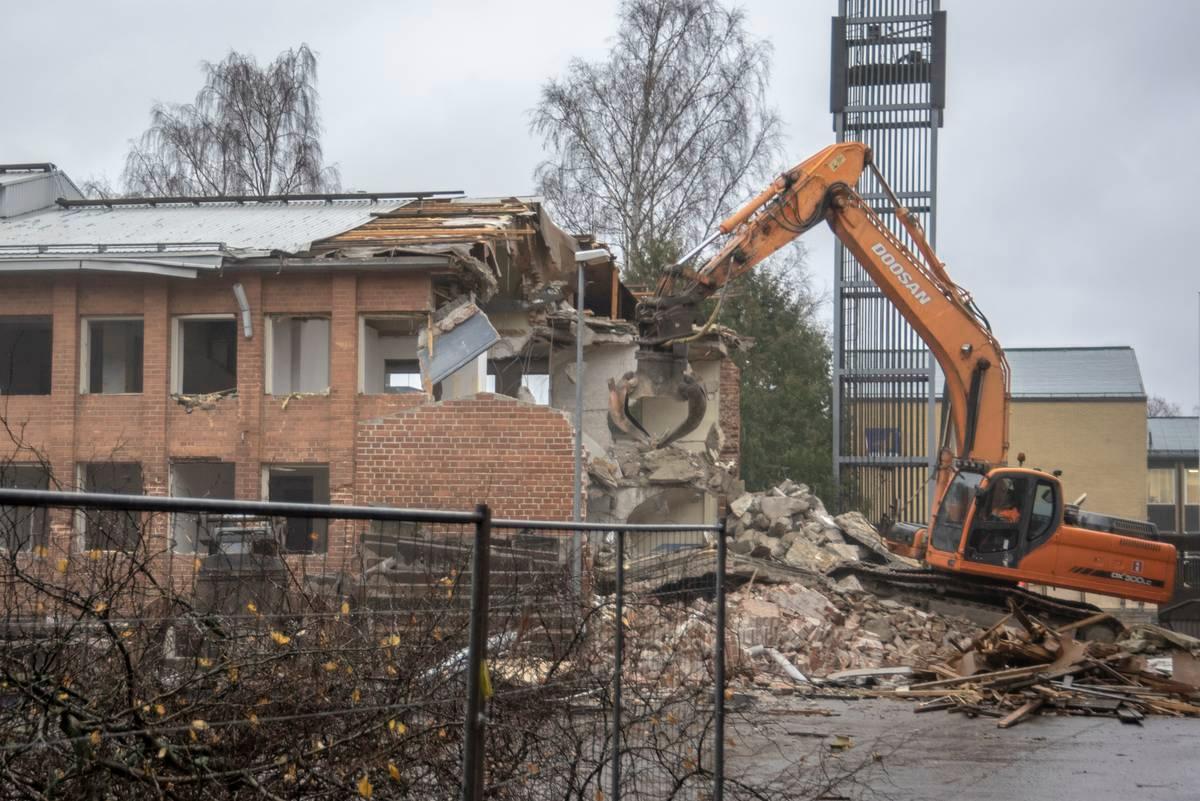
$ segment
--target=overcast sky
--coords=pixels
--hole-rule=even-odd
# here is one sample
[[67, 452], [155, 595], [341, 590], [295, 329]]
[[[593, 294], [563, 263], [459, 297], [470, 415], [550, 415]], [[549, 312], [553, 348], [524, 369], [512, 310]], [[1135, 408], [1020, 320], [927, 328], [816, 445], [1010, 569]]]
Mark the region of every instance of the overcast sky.
[[[1004, 346], [1132, 345], [1136, 348], [1147, 390], [1181, 404], [1186, 414], [1197, 404], [1199, 270], [1194, 201], [1200, 191], [1200, 49], [1193, 42], [1200, 25], [1200, 3], [1187, 0], [1147, 2], [943, 0], [949, 18], [947, 112], [941, 137], [938, 251], [955, 278], [974, 293]], [[340, 167], [346, 188], [384, 190], [461, 189], [473, 195], [529, 194], [542, 144], [528, 132], [528, 115], [544, 80], [561, 72], [571, 58], [601, 58], [615, 27], [613, 0], [493, 2], [168, 2], [4, 2], [0, 11], [1, 162], [53, 160], [77, 180], [106, 174], [116, 184], [128, 142], [144, 129], [152, 101], [189, 102], [200, 85], [199, 62], [219, 59], [231, 48], [255, 54], [262, 62], [302, 40], [318, 51], [326, 157]], [[833, 140], [828, 105], [829, 27], [836, 0], [746, 0], [751, 30], [774, 45], [772, 100], [784, 119], [788, 160], [797, 162]], [[832, 236], [822, 229], [807, 236], [811, 273], [825, 293], [832, 283]]]

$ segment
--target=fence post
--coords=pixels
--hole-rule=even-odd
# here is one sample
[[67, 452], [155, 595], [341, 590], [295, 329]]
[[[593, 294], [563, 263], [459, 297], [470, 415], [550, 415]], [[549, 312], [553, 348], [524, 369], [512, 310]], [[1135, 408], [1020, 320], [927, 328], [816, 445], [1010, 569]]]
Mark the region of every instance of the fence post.
[[715, 580], [716, 634], [714, 645], [714, 720], [715, 736], [713, 762], [713, 801], [723, 801], [725, 741], [725, 695], [726, 601], [725, 590], [727, 547], [727, 532], [728, 518], [722, 518], [717, 542]]
[[485, 503], [476, 507], [477, 516], [472, 559], [472, 575], [468, 649], [466, 671], [467, 694], [465, 708], [462, 785], [462, 801], [481, 801], [483, 796], [484, 776], [484, 736], [485, 724], [483, 712], [482, 679], [487, 653], [490, 562], [491, 510]]
[[616, 530], [616, 569], [615, 614], [614, 665], [613, 712], [611, 782], [611, 801], [620, 801], [620, 773], [623, 661], [624, 631], [624, 593], [625, 587], [624, 576], [625, 532], [622, 528]]

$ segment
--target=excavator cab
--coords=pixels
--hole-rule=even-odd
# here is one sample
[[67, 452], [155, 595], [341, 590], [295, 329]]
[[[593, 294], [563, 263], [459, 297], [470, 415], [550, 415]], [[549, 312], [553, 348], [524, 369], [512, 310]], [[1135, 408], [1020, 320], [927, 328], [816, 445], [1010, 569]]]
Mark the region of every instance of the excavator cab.
[[941, 566], [952, 568], [961, 549], [963, 561], [999, 567], [1015, 569], [1023, 558], [1047, 542], [1061, 524], [1063, 517], [1062, 486], [1057, 478], [1039, 471], [1024, 469], [998, 468], [984, 473], [976, 470], [960, 469], [947, 487], [935, 516], [929, 541], [928, 558]]
[[966, 561], [1014, 569], [1031, 552], [1047, 542], [1061, 522], [1063, 505], [1061, 483], [1052, 476], [1029, 470], [1001, 469], [993, 470], [975, 489], [974, 507], [962, 549], [963, 557]]

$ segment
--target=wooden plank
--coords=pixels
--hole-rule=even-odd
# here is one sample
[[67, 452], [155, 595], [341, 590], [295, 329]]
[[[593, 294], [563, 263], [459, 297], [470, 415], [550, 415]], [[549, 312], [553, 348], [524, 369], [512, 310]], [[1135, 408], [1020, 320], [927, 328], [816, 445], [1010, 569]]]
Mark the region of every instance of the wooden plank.
[[1002, 728], [1009, 728], [1017, 724], [1036, 711], [1045, 703], [1045, 698], [1039, 697], [1027, 702], [1013, 712], [997, 721], [997, 727]]
[[1047, 665], [1036, 665], [1024, 667], [1013, 668], [960, 677], [913, 684], [909, 689], [914, 691], [953, 687], [964, 684], [986, 684], [1009, 679], [1018, 679], [1033, 676], [1046, 669]]

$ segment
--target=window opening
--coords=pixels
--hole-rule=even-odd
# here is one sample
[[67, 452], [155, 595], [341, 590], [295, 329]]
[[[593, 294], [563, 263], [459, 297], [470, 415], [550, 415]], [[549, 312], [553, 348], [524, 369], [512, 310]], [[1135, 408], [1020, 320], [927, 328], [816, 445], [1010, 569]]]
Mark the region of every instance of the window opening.
[[143, 389], [143, 355], [144, 345], [143, 320], [85, 320], [83, 327], [83, 346], [82, 350], [84, 361], [82, 392], [96, 394], [142, 393]]
[[541, 405], [550, 405], [550, 381], [548, 360], [527, 358], [495, 359], [489, 360], [485, 382], [485, 391], [526, 400]]
[[268, 394], [284, 395], [294, 393], [313, 393], [326, 391], [329, 387], [330, 357], [330, 319], [320, 317], [278, 316], [270, 318], [271, 345], [268, 351], [267, 373], [269, 384], [265, 387]]
[[[175, 497], [231, 499], [235, 498], [235, 464], [228, 462], [179, 462], [171, 465], [171, 495]], [[171, 533], [173, 550], [182, 553], [206, 552], [215, 554], [215, 522], [208, 513], [178, 513], [172, 516]]]
[[1148, 483], [1148, 504], [1174, 504], [1176, 500], [1176, 471], [1174, 467], [1168, 468], [1149, 468], [1147, 473]]
[[0, 395], [49, 395], [51, 390], [52, 344], [52, 317], [10, 317], [0, 318]]
[[385, 381], [384, 392], [389, 393], [422, 392], [423, 386], [418, 359], [386, 359], [385, 364]]
[[424, 391], [418, 359], [418, 337], [425, 324], [425, 318], [413, 315], [403, 316], [362, 317], [360, 357], [360, 391], [364, 394], [379, 394]]
[[177, 353], [179, 361], [178, 391], [183, 394], [208, 394], [235, 390], [237, 385], [237, 322], [232, 318], [208, 319], [180, 318], [178, 322], [178, 334]]
[[[326, 504], [330, 502], [329, 478], [328, 465], [301, 465], [297, 466], [272, 466], [267, 468], [267, 493], [269, 501], [297, 503]], [[287, 518], [282, 545], [285, 553], [324, 553], [327, 549], [328, 520], [320, 518]]]
[[[0, 548], [12, 552], [25, 552], [48, 544], [46, 508], [42, 507], [0, 505]], [[11, 489], [47, 490], [49, 486], [49, 474], [42, 465], [0, 464], [0, 487]]]
[[[140, 540], [141, 518], [139, 513], [125, 510], [87, 510], [82, 513], [83, 546], [85, 550], [111, 550], [134, 552]], [[114, 494], [143, 494], [143, 481], [141, 465], [136, 463], [85, 463], [81, 468], [80, 482], [84, 492]]]

